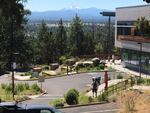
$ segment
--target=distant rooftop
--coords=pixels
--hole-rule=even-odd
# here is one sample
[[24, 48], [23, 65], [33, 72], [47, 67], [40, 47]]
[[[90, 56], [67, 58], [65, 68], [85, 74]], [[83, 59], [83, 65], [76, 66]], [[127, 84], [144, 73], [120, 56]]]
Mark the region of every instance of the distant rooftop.
[[148, 5], [141, 5], [131, 6], [121, 7], [115, 8], [117, 9], [121, 9], [128, 8], [132, 8], [141, 7], [145, 7], [149, 6], [150, 8], [150, 4], [146, 4]]

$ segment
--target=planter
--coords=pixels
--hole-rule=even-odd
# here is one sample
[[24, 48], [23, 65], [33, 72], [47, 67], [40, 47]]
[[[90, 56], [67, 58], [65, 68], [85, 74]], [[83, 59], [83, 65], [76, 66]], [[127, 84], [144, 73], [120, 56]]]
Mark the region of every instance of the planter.
[[126, 35], [119, 35], [118, 38], [118, 40], [129, 41], [139, 42], [144, 43], [150, 43], [150, 37], [148, 38], [146, 38], [142, 36], [138, 36]]

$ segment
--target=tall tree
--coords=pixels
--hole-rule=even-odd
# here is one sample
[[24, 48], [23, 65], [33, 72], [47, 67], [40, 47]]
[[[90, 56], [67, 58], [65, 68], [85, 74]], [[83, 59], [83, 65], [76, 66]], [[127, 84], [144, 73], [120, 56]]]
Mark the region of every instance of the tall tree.
[[37, 48], [38, 48], [36, 52], [35, 52], [37, 57], [36, 58], [36, 62], [40, 64], [48, 64], [56, 61], [57, 57], [57, 47], [56, 42], [57, 44], [57, 39], [55, 38], [53, 34], [49, 29], [44, 21], [42, 21], [42, 23], [39, 27], [39, 29], [37, 35]]
[[84, 38], [83, 42], [84, 48], [84, 53], [85, 55], [89, 55], [94, 53], [94, 45], [95, 47], [94, 43], [94, 39], [93, 35], [94, 35], [92, 30], [91, 28], [88, 32], [84, 32]]
[[[105, 26], [98, 26], [97, 28], [95, 42], [94, 40], [96, 47], [95, 45], [96, 48], [95, 49], [98, 49], [98, 44], [100, 49], [101, 47], [100, 51], [103, 53], [112, 53], [112, 49], [114, 48], [114, 32], [112, 24], [111, 27], [111, 31], [110, 29], [111, 33], [110, 31], [110, 37], [108, 37], [108, 26], [106, 23]], [[96, 51], [98, 50], [94, 50]]]
[[77, 14], [73, 19], [73, 20], [70, 27], [70, 35], [69, 39], [70, 37], [69, 41], [70, 39], [70, 44], [71, 54], [74, 56], [79, 56], [84, 54], [84, 48], [85, 50], [84, 46], [85, 47], [83, 42], [84, 38], [83, 25], [82, 21], [81, 20]]
[[[2, 47], [0, 51], [1, 55], [1, 62], [4, 62], [1, 64], [5, 64], [3, 66], [6, 68], [10, 67], [10, 63], [12, 62], [13, 54], [14, 53], [19, 53], [19, 55], [20, 59], [24, 59], [26, 56], [26, 52], [22, 51], [25, 46], [28, 47], [26, 42], [27, 36], [26, 38], [24, 30], [24, 26], [26, 23], [26, 16], [29, 12], [29, 11], [24, 9], [23, 2], [25, 1], [21, 0], [0, 0], [0, 40], [4, 40], [0, 42], [0, 45], [2, 45]], [[27, 62], [29, 60], [18, 60], [21, 61], [23, 63]]]
[[67, 35], [64, 25], [63, 27], [63, 23], [62, 19], [60, 19], [56, 33], [56, 37], [55, 38], [57, 39], [57, 43], [56, 46], [57, 44], [57, 49], [58, 57], [60, 57], [66, 54], [67, 50]]

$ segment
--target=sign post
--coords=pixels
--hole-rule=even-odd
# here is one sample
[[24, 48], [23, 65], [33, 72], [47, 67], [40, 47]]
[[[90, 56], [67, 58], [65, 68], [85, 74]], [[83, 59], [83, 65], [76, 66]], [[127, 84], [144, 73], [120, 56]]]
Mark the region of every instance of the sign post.
[[41, 83], [41, 93], [43, 91], [42, 84], [42, 83], [46, 81], [45, 80], [44, 76], [39, 76], [38, 78], [38, 82]]
[[104, 77], [106, 78], [104, 78], [105, 84], [105, 88], [104, 88], [106, 92], [108, 89], [108, 74], [106, 69]]

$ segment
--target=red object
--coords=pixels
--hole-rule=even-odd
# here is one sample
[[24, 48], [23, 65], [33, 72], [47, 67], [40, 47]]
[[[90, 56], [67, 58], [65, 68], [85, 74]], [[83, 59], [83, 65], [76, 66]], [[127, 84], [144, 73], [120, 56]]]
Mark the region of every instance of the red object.
[[106, 70], [105, 72], [104, 79], [105, 83], [105, 87], [104, 88], [106, 92], [108, 89], [108, 75]]

